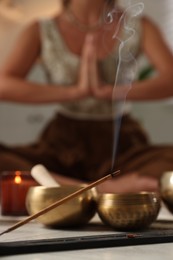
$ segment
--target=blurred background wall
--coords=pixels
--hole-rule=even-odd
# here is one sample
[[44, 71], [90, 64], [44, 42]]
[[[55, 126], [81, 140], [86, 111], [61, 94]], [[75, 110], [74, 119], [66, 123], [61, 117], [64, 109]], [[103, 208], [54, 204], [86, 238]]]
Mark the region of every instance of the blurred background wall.
[[61, 10], [61, 0], [0, 0], [0, 66], [13, 45], [16, 38], [22, 29], [29, 24], [34, 20], [38, 18], [49, 17], [53, 15]]
[[[0, 66], [10, 51], [18, 35], [22, 29], [34, 20], [38, 18], [49, 17], [53, 15], [57, 12], [61, 11], [61, 0], [0, 0]], [[4, 142], [9, 144], [30, 142], [34, 140], [40, 132], [43, 127], [53, 114], [56, 106], [51, 105], [41, 106], [18, 105], [10, 103], [0, 103], [0, 142]], [[172, 99], [164, 101], [158, 102], [133, 103], [132, 112], [135, 117], [139, 119], [148, 132], [153, 143], [173, 143], [173, 104]], [[143, 13], [147, 15], [156, 22], [161, 29], [168, 44], [173, 51], [173, 0], [119, 0], [122, 5], [132, 4], [142, 2], [144, 3], [144, 8]], [[29, 76], [31, 79], [44, 82], [44, 75], [39, 65], [36, 65]], [[147, 62], [144, 57], [143, 63]]]

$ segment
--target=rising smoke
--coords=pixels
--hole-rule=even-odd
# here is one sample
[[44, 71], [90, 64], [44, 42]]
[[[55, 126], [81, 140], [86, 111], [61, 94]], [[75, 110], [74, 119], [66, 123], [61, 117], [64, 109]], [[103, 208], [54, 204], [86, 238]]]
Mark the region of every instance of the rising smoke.
[[[135, 18], [141, 14], [144, 8], [144, 4], [140, 2], [140, 3], [131, 4], [131, 1], [127, 0], [126, 7], [123, 11], [115, 7], [108, 11], [105, 11], [105, 22], [112, 24], [117, 17], [120, 16], [113, 35], [112, 34], [112, 39], [118, 41], [118, 52], [117, 67], [115, 75], [115, 79], [112, 97], [112, 101], [113, 111], [115, 112], [114, 137], [113, 149], [112, 160], [112, 170], [116, 163], [116, 157], [118, 141], [121, 124], [122, 117], [125, 110], [126, 104], [126, 98], [128, 93], [132, 86], [132, 83], [135, 78], [137, 70], [137, 62], [131, 49], [131, 42], [135, 36], [136, 32], [135, 27]], [[126, 86], [126, 91], [121, 98], [118, 102], [117, 92], [117, 88], [122, 86]], [[123, 31], [123, 34], [118, 33], [120, 30]]]

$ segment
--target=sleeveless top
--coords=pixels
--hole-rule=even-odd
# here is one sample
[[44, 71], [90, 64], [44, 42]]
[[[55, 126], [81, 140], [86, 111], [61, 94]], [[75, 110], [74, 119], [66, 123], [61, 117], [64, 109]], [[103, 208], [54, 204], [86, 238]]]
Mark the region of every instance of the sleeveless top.
[[[41, 20], [40, 23], [41, 51], [41, 62], [47, 78], [47, 81], [52, 84], [52, 87], [58, 87], [58, 84], [66, 88], [77, 83], [78, 74], [80, 63], [80, 57], [70, 51], [63, 38], [59, 30], [57, 25], [53, 19], [48, 19], [46, 20]], [[120, 37], [121, 44], [108, 54], [106, 58], [99, 62], [99, 71], [101, 76], [104, 81], [114, 86], [116, 81], [118, 87], [122, 84], [126, 85], [130, 83], [131, 85], [131, 78], [136, 65], [135, 59], [139, 53], [141, 36], [141, 22], [140, 18], [135, 18], [135, 20], [130, 19], [130, 26], [128, 22], [128, 28], [124, 27], [121, 32]], [[79, 101], [62, 102], [57, 104], [59, 112], [74, 118], [87, 119], [108, 119], [129, 111], [129, 103], [123, 102], [118, 102], [110, 100], [99, 100], [92, 98], [87, 98], [87, 99]]]

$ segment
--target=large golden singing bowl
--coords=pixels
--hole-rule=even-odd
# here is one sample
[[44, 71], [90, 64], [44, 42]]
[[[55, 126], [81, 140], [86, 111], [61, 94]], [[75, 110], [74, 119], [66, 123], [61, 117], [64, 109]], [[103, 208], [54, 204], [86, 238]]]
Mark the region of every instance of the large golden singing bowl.
[[[61, 205], [44, 214], [37, 218], [39, 222], [47, 226], [54, 227], [70, 227], [83, 225], [89, 222], [89, 221], [94, 215], [96, 211], [96, 205], [93, 190], [91, 189], [74, 198], [69, 200]], [[82, 188], [79, 186], [72, 186], [50, 187], [37, 186], [30, 188], [26, 198], [26, 207], [30, 215], [34, 214], [45, 208], [51, 204], [73, 193]]]
[[160, 181], [160, 191], [161, 197], [168, 209], [172, 214], [173, 212], [173, 171], [169, 171], [171, 172], [166, 172], [161, 176]]
[[100, 217], [103, 222], [104, 223], [114, 228], [114, 229], [123, 231], [128, 230], [135, 230], [147, 228], [152, 222], [156, 220], [160, 209], [160, 199], [159, 195], [153, 192], [143, 192], [139, 193], [132, 194], [134, 193], [124, 194], [102, 194], [98, 199], [98, 206], [97, 210]]

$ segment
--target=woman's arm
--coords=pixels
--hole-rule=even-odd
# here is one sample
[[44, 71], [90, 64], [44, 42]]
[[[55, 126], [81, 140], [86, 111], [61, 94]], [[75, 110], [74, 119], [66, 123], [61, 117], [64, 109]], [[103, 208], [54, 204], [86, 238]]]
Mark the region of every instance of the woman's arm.
[[146, 100], [166, 98], [173, 96], [173, 54], [166, 44], [162, 34], [160, 32], [156, 25], [154, 24], [146, 18], [143, 18], [143, 33], [142, 48], [144, 52], [155, 69], [156, 69], [157, 75], [153, 78], [142, 81], [134, 82], [131, 89], [127, 95], [127, 99], [136, 100]]
[[98, 82], [97, 87], [96, 84], [92, 88], [95, 96], [100, 99], [126, 99], [135, 101], [146, 100], [153, 100], [167, 98], [173, 96], [173, 89], [172, 85], [173, 81], [173, 55], [164, 40], [162, 35], [156, 25], [146, 18], [143, 18], [142, 23], [143, 32], [142, 43], [141, 49], [148, 58], [150, 62], [156, 70], [157, 74], [152, 78], [146, 80], [133, 82], [131, 86], [119, 86], [105, 85], [99, 82], [98, 75], [96, 75], [96, 60], [97, 59], [93, 58], [93, 65], [91, 66], [92, 70], [92, 77], [98, 79], [92, 82]]
[[85, 42], [82, 56], [79, 77], [77, 84], [68, 88], [61, 86], [56, 87], [49, 84], [41, 84], [29, 82], [25, 78], [29, 71], [32, 67], [38, 58], [40, 53], [40, 49], [39, 28], [37, 22], [29, 27], [25, 30], [23, 32], [18, 40], [14, 49], [5, 63], [0, 70], [0, 101], [10, 101], [24, 103], [44, 103], [63, 102], [77, 99], [81, 99], [88, 95], [89, 95], [88, 70], [88, 46]]

